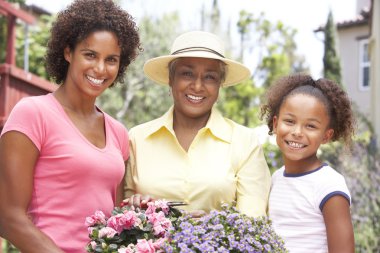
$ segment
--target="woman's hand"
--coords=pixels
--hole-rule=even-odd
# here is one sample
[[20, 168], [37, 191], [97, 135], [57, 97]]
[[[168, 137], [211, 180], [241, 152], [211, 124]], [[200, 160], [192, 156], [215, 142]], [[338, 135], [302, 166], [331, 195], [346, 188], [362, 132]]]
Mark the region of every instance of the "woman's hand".
[[123, 200], [121, 204], [123, 206], [127, 205], [132, 206], [136, 208], [147, 208], [147, 203], [154, 200], [151, 196], [147, 195], [135, 194], [130, 197], [126, 199]]

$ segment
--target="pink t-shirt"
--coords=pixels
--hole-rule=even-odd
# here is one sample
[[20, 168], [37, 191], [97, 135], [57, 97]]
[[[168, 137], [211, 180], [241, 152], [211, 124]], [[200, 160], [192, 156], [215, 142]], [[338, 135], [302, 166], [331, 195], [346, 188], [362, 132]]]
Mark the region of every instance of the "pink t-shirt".
[[28, 212], [36, 226], [53, 239], [57, 245], [66, 252], [73, 253], [86, 252], [85, 247], [89, 240], [88, 233], [85, 223], [85, 218], [91, 215], [97, 210], [102, 210], [108, 217], [115, 205], [116, 190], [118, 185], [123, 179], [125, 170], [124, 163], [129, 154], [127, 130], [122, 124], [103, 112], [105, 121], [106, 137], [106, 147], [98, 148], [88, 141], [75, 126], [69, 118], [59, 103], [51, 93], [47, 95], [24, 98], [15, 106], [3, 129], [2, 134], [12, 130], [24, 133], [33, 142], [40, 152], [35, 168], [34, 177], [33, 193]]

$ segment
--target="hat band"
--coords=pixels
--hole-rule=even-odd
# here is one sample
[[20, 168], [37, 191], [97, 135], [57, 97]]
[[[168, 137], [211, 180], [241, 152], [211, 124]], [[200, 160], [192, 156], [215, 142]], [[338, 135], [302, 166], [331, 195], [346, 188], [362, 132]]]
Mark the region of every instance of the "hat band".
[[212, 53], [217, 55], [223, 58], [225, 58], [224, 56], [216, 51], [209, 48], [203, 47], [190, 47], [188, 48], [184, 48], [176, 51], [171, 54], [172, 55], [174, 55], [182, 53], [197, 51], [203, 51]]

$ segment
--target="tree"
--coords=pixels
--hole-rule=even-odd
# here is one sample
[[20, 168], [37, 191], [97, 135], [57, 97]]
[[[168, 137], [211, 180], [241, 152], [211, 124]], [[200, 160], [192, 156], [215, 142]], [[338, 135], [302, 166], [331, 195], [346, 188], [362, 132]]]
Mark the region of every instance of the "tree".
[[6, 46], [7, 40], [6, 42], [7, 34], [7, 20], [5, 16], [0, 15], [0, 63], [4, 63], [6, 58]]
[[240, 11], [240, 19], [238, 23], [242, 46], [249, 44], [254, 46], [242, 49], [251, 51], [257, 62], [253, 76], [255, 80], [265, 87], [269, 87], [278, 77], [292, 73], [303, 72], [309, 72], [308, 67], [306, 66], [304, 57], [297, 54], [296, 51], [297, 47], [294, 38], [297, 32], [295, 29], [286, 26], [280, 21], [273, 23], [266, 19], [263, 13], [259, 14], [257, 17], [245, 11]]
[[211, 18], [211, 31], [214, 33], [218, 34], [220, 31], [220, 10], [218, 6], [218, 2], [217, 0], [213, 0], [212, 10], [210, 20]]
[[324, 77], [332, 80], [341, 85], [341, 71], [340, 60], [336, 51], [336, 39], [335, 41], [336, 33], [336, 27], [333, 20], [333, 15], [330, 9], [328, 16], [327, 22], [324, 31], [324, 54], [323, 59], [324, 73]]
[[[351, 210], [355, 236], [356, 252], [380, 252], [380, 199], [379, 195], [380, 175], [380, 155], [377, 148], [373, 144], [373, 130], [371, 125], [366, 116], [361, 113], [354, 104], [354, 109], [359, 127], [356, 136], [350, 156], [346, 155], [341, 145], [335, 143], [328, 145], [322, 149], [322, 158], [328, 161], [335, 168], [344, 175], [352, 197], [352, 205]], [[323, 60], [324, 66], [324, 77], [333, 80], [342, 85], [341, 80], [341, 72], [340, 61], [335, 49], [336, 44], [335, 40], [336, 32], [336, 27], [333, 21], [333, 16], [330, 10], [324, 31], [325, 37], [324, 43], [325, 47]]]
[[[0, 15], [0, 63], [4, 63], [5, 61], [6, 56], [7, 38], [8, 31], [7, 30], [7, 23], [8, 25], [7, 17], [4, 15]], [[25, 0], [7, 0], [7, 2], [17, 4], [24, 4]]]
[[[275, 25], [265, 18], [263, 13], [256, 17], [251, 13], [245, 11], [241, 11], [239, 20], [237, 26], [240, 36], [240, 57], [239, 61], [244, 62], [244, 53], [248, 51], [252, 54], [251, 58], [255, 58], [257, 62], [252, 78], [238, 85], [224, 89], [221, 92], [219, 107], [226, 117], [246, 126], [251, 127], [259, 126], [260, 122], [258, 118], [260, 106], [260, 98], [268, 86], [278, 77], [292, 72], [307, 71], [304, 65], [304, 59], [295, 53], [296, 47], [294, 40], [296, 31], [283, 25], [280, 21]], [[254, 45], [254, 48], [246, 47], [246, 45]]]
[[341, 173], [345, 179], [350, 192], [352, 201], [351, 206], [351, 214], [353, 223], [355, 238], [355, 252], [380, 252], [380, 195], [378, 194], [380, 182], [380, 155], [373, 147], [371, 141], [371, 136], [369, 132], [365, 132], [355, 138], [351, 152], [347, 152], [340, 143], [332, 143], [322, 146], [320, 158], [323, 160], [328, 161], [329, 165]]
[[[43, 15], [37, 18], [37, 24], [33, 25], [29, 25], [28, 33], [25, 32], [25, 24], [22, 22], [17, 22], [16, 29], [16, 41], [15, 45], [17, 54], [16, 55], [16, 65], [20, 68], [24, 68], [24, 55], [25, 48], [24, 46], [26, 38], [29, 40], [29, 49], [28, 53], [29, 61], [28, 71], [46, 79], [48, 78], [46, 70], [44, 63], [44, 59], [46, 51], [47, 42], [49, 38], [49, 30], [53, 21], [55, 18], [55, 16]], [[7, 18], [3, 16], [0, 16], [0, 63], [5, 61], [7, 30]], [[25, 5], [24, 0], [7, 0], [11, 3], [17, 3], [21, 5]]]
[[16, 48], [17, 52], [16, 59], [16, 65], [21, 68], [25, 67], [24, 66], [24, 45], [26, 37], [28, 35], [29, 43], [29, 72], [33, 73], [48, 80], [48, 76], [46, 71], [45, 60], [45, 56], [47, 43], [50, 35], [49, 30], [52, 25], [52, 23], [55, 19], [55, 16], [45, 15], [41, 15], [37, 21], [37, 25], [31, 26], [28, 34], [26, 34], [23, 27], [18, 27], [16, 34]]
[[[169, 108], [172, 102], [169, 93], [169, 87], [157, 84], [146, 77], [143, 72], [143, 66], [146, 60], [155, 57], [168, 54], [170, 51], [170, 47], [172, 42], [178, 33], [179, 21], [178, 13], [172, 13], [159, 18], [155, 18], [147, 16], [143, 17], [139, 25], [140, 29], [140, 37], [144, 50], [128, 68], [126, 75], [126, 79], [125, 84], [117, 84], [102, 95], [99, 100], [102, 109], [106, 111], [123, 123], [129, 128], [138, 124], [151, 120], [160, 116]], [[157, 29], [157, 27], [165, 27], [165, 29]]]

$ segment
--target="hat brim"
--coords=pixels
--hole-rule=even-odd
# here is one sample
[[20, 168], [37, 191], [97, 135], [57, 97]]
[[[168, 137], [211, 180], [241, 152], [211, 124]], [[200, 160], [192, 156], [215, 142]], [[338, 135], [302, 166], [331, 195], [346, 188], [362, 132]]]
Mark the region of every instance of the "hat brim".
[[221, 61], [226, 64], [226, 77], [224, 81], [221, 86], [225, 87], [234, 85], [239, 83], [247, 79], [250, 75], [250, 70], [245, 66], [239, 62], [228, 59], [206, 52], [197, 52], [196, 55], [193, 51], [176, 55], [169, 55], [153, 58], [145, 62], [143, 70], [146, 76], [152, 80], [160, 84], [164, 85], [168, 85], [169, 81], [169, 75], [168, 64], [173, 60], [179, 58], [188, 57], [203, 58], [216, 59]]

